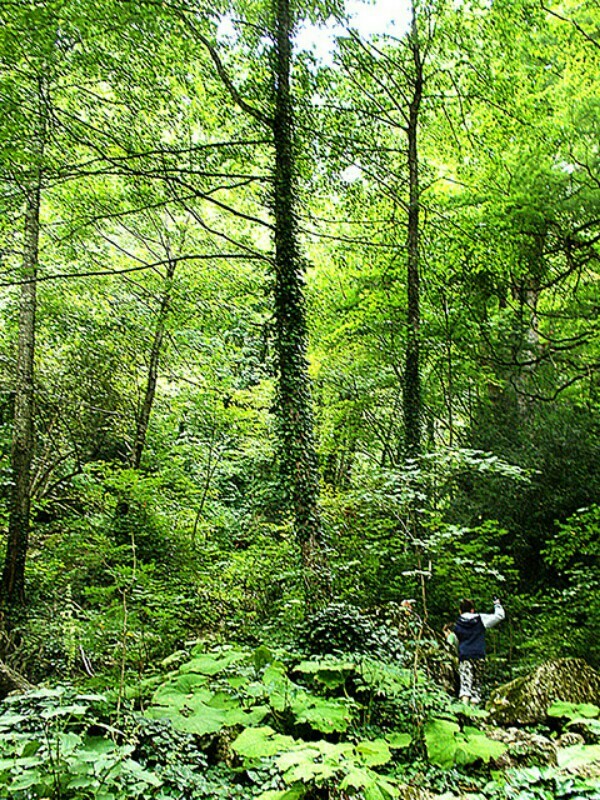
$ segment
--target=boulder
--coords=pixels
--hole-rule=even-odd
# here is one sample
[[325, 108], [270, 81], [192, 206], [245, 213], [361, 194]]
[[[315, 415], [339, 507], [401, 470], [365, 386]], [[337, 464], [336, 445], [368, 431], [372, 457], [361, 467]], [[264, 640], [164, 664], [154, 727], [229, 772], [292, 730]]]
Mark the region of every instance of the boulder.
[[557, 766], [557, 751], [553, 742], [545, 736], [531, 733], [511, 726], [506, 730], [495, 728], [491, 728], [485, 732], [488, 738], [501, 742], [507, 746], [507, 750], [500, 756], [492, 762], [492, 767], [496, 769], [537, 766]]
[[542, 665], [529, 674], [497, 688], [493, 691], [486, 707], [490, 713], [490, 721], [497, 725], [525, 725], [541, 723], [546, 720], [548, 707], [557, 700], [575, 703], [587, 703], [600, 704], [600, 675], [581, 659], [558, 659]]

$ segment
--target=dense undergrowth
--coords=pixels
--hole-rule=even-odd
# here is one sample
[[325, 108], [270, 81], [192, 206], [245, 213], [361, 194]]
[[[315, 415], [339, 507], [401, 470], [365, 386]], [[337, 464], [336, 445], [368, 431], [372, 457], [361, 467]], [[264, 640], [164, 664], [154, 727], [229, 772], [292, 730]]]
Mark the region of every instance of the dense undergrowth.
[[[195, 528], [190, 524], [188, 488], [183, 474], [172, 466], [147, 476], [106, 466], [101, 470], [90, 469], [81, 478], [78, 495], [71, 500], [78, 510], [39, 517], [32, 535], [28, 573], [28, 607], [13, 632], [20, 645], [13, 652], [11, 666], [33, 679], [70, 679], [83, 671], [118, 674], [124, 669], [143, 677], [159, 661], [199, 637], [217, 643], [234, 641], [255, 645], [267, 640], [274, 645], [301, 640], [305, 603], [301, 562], [289, 520], [268, 510], [264, 497], [229, 500], [215, 497], [206, 502], [205, 517]], [[528, 489], [528, 474], [488, 454], [467, 451], [437, 453], [407, 472], [389, 471], [363, 479], [360, 487], [322, 497], [327, 553], [336, 608], [323, 635], [310, 619], [313, 639], [342, 650], [354, 647], [358, 637], [372, 653], [394, 606], [405, 598], [415, 598], [417, 613], [438, 631], [455, 616], [459, 598], [469, 595], [483, 612], [496, 594], [503, 599], [508, 620], [488, 638], [495, 681], [506, 680], [552, 656], [577, 656], [598, 667], [600, 657], [595, 632], [600, 624], [598, 598], [598, 505], [582, 508], [556, 527], [539, 559], [546, 571], [556, 573], [552, 582], [530, 580], [511, 543], [513, 534], [492, 518], [460, 522], [456, 499], [461, 482], [484, 479], [505, 495], [517, 485]], [[405, 527], [414, 502], [419, 504], [417, 534]], [[566, 608], [572, 621], [568, 638], [563, 635]]]
[[[485, 714], [453, 702], [451, 659], [441, 636], [442, 624], [454, 618], [454, 602], [467, 591], [482, 609], [494, 594], [502, 595], [509, 617], [504, 625], [488, 633], [488, 685], [499, 684], [553, 655], [583, 655], [592, 665], [597, 662], [595, 571], [598, 507], [584, 508], [559, 526], [542, 558], [561, 578], [542, 595], [523, 581], [501, 525], [492, 519], [459, 526], [443, 508], [455, 482], [471, 470], [508, 486], [529, 480], [522, 472], [482, 453], [465, 452], [433, 465], [446, 484], [436, 509], [423, 502], [418, 540], [400, 529], [407, 509], [431, 482], [431, 470], [414, 470], [411, 476], [383, 472], [357, 489], [322, 498], [335, 603], [306, 617], [301, 564], [290, 527], [256, 507], [215, 502], [192, 538], [179, 488], [159, 472], [151, 476], [89, 473], [80, 494], [86, 513], [39, 521], [33, 538], [29, 574], [29, 607], [14, 635], [20, 639], [9, 664], [42, 688], [6, 700], [0, 718], [0, 796], [16, 800], [78, 800], [256, 798], [263, 800], [385, 800], [402, 796], [403, 786], [494, 800], [595, 797], [592, 783], [561, 768], [524, 763], [514, 771], [493, 766], [505, 746], [490, 737]], [[560, 634], [566, 601], [581, 625], [568, 640]], [[577, 746], [561, 757], [580, 764], [598, 754]], [[410, 613], [398, 602], [411, 597]], [[594, 747], [595, 730], [590, 729], [588, 747]]]
[[[469, 793], [471, 798], [597, 798], [597, 784], [557, 768], [531, 766], [507, 771], [493, 767], [507, 746], [487, 736], [486, 712], [459, 705], [422, 673], [400, 658], [376, 658], [362, 654], [310, 657], [265, 647], [210, 650], [198, 644], [189, 652], [175, 653], [154, 677], [116, 690], [64, 685], [11, 696], [4, 701], [0, 715], [0, 784], [3, 797], [14, 799], [117, 800], [136, 797], [163, 800], [238, 798], [245, 800], [349, 799], [382, 800], [403, 796], [404, 786], [427, 788], [448, 797]], [[598, 758], [598, 745], [564, 748], [558, 767]], [[589, 706], [584, 710], [591, 722], [600, 709]], [[572, 709], [564, 706], [556, 714], [568, 718]]]

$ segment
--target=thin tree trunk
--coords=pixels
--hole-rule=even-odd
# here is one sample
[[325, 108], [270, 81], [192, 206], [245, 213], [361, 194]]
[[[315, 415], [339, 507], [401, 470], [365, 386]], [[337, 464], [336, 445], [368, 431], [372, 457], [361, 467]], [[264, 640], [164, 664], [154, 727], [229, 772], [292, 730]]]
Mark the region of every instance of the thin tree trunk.
[[291, 95], [292, 32], [293, 26], [289, 0], [274, 0], [275, 32], [274, 70], [275, 94], [275, 114], [273, 119], [275, 163], [273, 209], [275, 220], [275, 307], [277, 351], [279, 374], [279, 411], [281, 459], [284, 476], [291, 484], [296, 534], [301, 547], [305, 576], [307, 605], [315, 608], [327, 598], [329, 584], [322, 543], [322, 530], [318, 506], [319, 490], [318, 462], [314, 443], [311, 396], [306, 355], [307, 335], [305, 310], [303, 264], [298, 242], [297, 222], [295, 212], [295, 177], [293, 118]]
[[420, 204], [419, 179], [418, 135], [419, 114], [423, 87], [423, 68], [420, 51], [415, 11], [413, 10], [411, 37], [411, 46], [415, 73], [412, 96], [409, 108], [408, 139], [409, 195], [407, 252], [407, 320], [408, 324], [406, 358], [403, 383], [405, 454], [410, 457], [418, 455], [421, 446], [422, 406], [420, 367], [420, 238], [419, 222]]
[[454, 374], [452, 352], [452, 334], [450, 320], [450, 310], [445, 290], [442, 294], [442, 300], [444, 315], [446, 358], [447, 384], [446, 401], [448, 420], [449, 442], [451, 448], [454, 444], [454, 415], [453, 411], [454, 393]]
[[164, 335], [165, 325], [171, 303], [172, 283], [177, 262], [170, 260], [167, 268], [165, 289], [159, 310], [150, 355], [150, 361], [143, 401], [137, 421], [135, 437], [132, 451], [131, 464], [134, 469], [139, 469], [146, 442], [148, 426], [156, 392], [159, 365]]
[[37, 288], [36, 283], [38, 264], [41, 186], [39, 176], [35, 185], [27, 194], [24, 231], [23, 283], [21, 287], [19, 321], [17, 365], [14, 399], [13, 433], [11, 453], [12, 488], [10, 498], [7, 548], [0, 591], [3, 604], [9, 617], [13, 608], [25, 603], [25, 567], [29, 536], [31, 496], [31, 471], [34, 446], [34, 366]]

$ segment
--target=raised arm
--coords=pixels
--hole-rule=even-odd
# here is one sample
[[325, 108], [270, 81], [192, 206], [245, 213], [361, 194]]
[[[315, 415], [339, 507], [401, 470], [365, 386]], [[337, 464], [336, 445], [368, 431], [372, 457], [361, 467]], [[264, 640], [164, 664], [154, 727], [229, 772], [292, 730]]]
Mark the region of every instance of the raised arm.
[[494, 599], [494, 612], [491, 614], [480, 613], [480, 618], [483, 624], [486, 629], [493, 627], [505, 619], [505, 613], [499, 599]]

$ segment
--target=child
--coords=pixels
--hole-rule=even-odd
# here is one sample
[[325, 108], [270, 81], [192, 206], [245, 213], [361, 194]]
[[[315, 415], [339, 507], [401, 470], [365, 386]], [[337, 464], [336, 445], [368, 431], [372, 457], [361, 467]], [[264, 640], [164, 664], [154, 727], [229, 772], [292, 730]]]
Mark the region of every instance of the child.
[[468, 599], [463, 599], [460, 604], [460, 615], [454, 627], [454, 632], [458, 639], [460, 688], [459, 697], [462, 702], [476, 704], [481, 701], [481, 694], [485, 661], [485, 630], [494, 626], [505, 618], [505, 612], [498, 598], [494, 600], [494, 612], [490, 614], [476, 614], [473, 602]]

